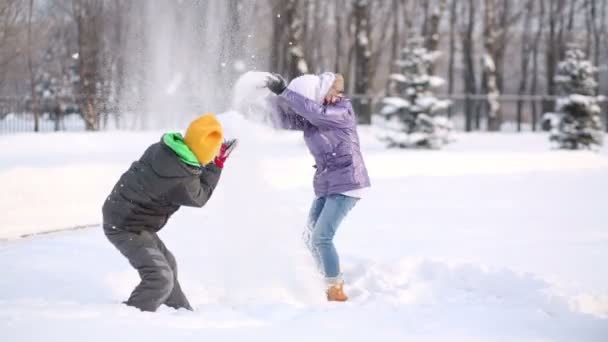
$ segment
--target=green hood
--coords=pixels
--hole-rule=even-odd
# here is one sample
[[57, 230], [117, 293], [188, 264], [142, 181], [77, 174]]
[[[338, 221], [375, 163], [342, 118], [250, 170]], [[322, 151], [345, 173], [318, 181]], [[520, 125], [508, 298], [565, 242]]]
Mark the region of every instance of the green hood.
[[186, 163], [186, 164], [199, 167], [201, 165], [194, 153], [189, 148], [184, 141], [183, 136], [179, 133], [175, 132], [171, 132], [163, 135], [163, 141], [169, 148], [175, 152], [182, 162]]

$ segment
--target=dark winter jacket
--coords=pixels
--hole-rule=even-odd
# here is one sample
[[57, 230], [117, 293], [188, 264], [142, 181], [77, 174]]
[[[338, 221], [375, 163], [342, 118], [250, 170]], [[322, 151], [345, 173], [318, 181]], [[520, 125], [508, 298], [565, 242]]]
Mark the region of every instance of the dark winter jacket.
[[356, 126], [356, 117], [349, 99], [344, 99], [334, 104], [326, 105], [319, 104], [287, 88], [280, 96], [272, 96], [268, 98], [272, 109], [272, 119], [275, 125], [281, 128], [303, 131], [306, 144], [314, 158], [316, 163], [316, 171], [313, 182], [314, 189], [317, 196], [324, 196], [342, 193], [371, 186], [370, 181], [360, 149], [360, 144]]
[[[165, 135], [161, 141], [150, 146], [139, 160], [134, 162], [128, 170], [122, 175], [103, 205], [103, 215], [104, 227], [136, 232], [144, 230], [155, 232], [161, 229], [166, 223], [169, 217], [182, 206], [201, 207], [209, 200], [220, 178], [221, 169], [212, 163], [206, 166], [197, 166], [196, 162], [178, 155], [166, 142], [169, 135]], [[187, 151], [187, 147], [181, 142]], [[177, 134], [178, 139], [182, 138]]]

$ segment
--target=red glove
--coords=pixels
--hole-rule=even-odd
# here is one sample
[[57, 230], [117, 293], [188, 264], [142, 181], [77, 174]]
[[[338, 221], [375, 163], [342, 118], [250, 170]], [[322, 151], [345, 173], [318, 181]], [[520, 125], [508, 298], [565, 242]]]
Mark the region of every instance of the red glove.
[[236, 138], [231, 140], [225, 141], [222, 145], [220, 151], [214, 160], [214, 162], [221, 170], [224, 166], [224, 163], [236, 146], [237, 142]]

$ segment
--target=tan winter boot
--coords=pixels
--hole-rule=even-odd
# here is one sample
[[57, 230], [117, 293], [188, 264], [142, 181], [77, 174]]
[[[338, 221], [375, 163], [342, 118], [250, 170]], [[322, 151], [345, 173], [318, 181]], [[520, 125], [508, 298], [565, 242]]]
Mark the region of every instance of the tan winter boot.
[[348, 298], [345, 294], [343, 290], [343, 284], [341, 283], [337, 283], [339, 284], [334, 284], [329, 286], [326, 292], [327, 294], [327, 300], [330, 301], [334, 301], [343, 302], [348, 300]]

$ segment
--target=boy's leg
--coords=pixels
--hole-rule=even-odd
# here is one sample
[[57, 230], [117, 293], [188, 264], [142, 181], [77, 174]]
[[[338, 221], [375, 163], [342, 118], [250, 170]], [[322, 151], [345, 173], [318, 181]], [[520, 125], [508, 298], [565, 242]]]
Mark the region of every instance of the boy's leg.
[[159, 306], [165, 302], [171, 293], [174, 287], [174, 277], [173, 272], [166, 257], [159, 248], [156, 240], [154, 234], [144, 231], [138, 234], [120, 230], [104, 229], [107, 237], [122, 254], [127, 258], [129, 262], [139, 273], [141, 280], [140, 284], [135, 288], [129, 298], [125, 303], [130, 306], [136, 307], [143, 311], [156, 311]]
[[166, 305], [176, 309], [184, 308], [191, 311], [193, 310], [188, 300], [182, 290], [178, 280], [177, 264], [174, 255], [170, 252], [166, 246], [158, 236], [156, 236], [158, 245], [161, 251], [164, 255], [168, 262], [173, 272], [174, 278], [174, 286], [172, 291], [167, 299], [164, 303]]
[[334, 236], [339, 226], [348, 213], [354, 206], [357, 203], [358, 199], [342, 195], [332, 195], [327, 197], [325, 203], [312, 232], [312, 243], [318, 254], [320, 259], [323, 273], [328, 283], [335, 283], [339, 282], [341, 276], [340, 272], [339, 257], [336, 251], [333, 241]]
[[303, 238], [305, 243], [307, 247], [310, 251], [320, 272], [322, 272], [322, 264], [320, 258], [320, 256], [313, 243], [312, 237], [314, 228], [323, 209], [327, 197], [321, 197], [314, 200], [310, 210], [307, 224], [306, 229], [303, 234]]

